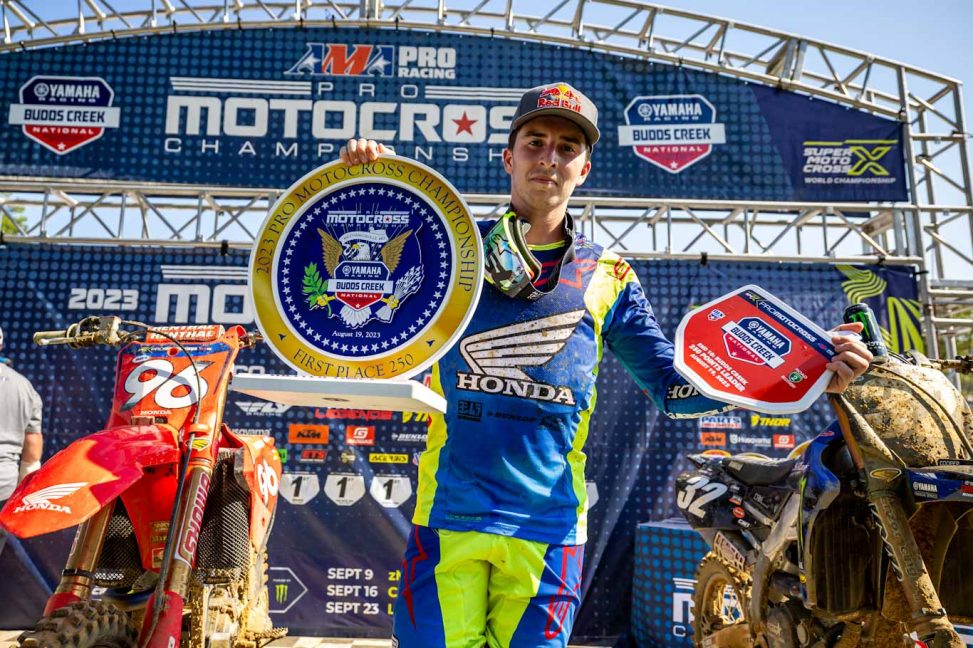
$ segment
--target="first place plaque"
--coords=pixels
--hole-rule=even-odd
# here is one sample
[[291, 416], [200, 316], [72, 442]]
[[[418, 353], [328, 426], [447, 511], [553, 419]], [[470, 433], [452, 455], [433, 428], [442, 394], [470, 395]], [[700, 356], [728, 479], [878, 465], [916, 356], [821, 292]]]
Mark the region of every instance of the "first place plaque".
[[258, 325], [276, 354], [300, 373], [318, 377], [383, 379], [412, 377], [427, 368], [453, 344], [466, 326], [479, 299], [483, 271], [481, 239], [470, 210], [454, 187], [435, 171], [415, 161], [397, 156], [383, 156], [374, 162], [351, 166], [336, 161], [315, 169], [290, 187], [274, 206], [256, 238], [250, 264], [250, 286]]

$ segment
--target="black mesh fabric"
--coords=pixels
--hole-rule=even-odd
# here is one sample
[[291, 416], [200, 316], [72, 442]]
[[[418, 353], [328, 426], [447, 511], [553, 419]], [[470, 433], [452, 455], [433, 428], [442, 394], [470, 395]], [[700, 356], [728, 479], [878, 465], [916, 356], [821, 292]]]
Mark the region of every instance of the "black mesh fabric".
[[207, 579], [217, 575], [214, 570], [234, 570], [239, 577], [239, 571], [247, 566], [249, 551], [250, 493], [234, 476], [235, 461], [241, 450], [224, 449], [220, 451], [213, 475], [210, 492], [205, 511], [197, 554], [197, 571], [200, 578]]
[[131, 521], [122, 500], [117, 498], [112, 517], [107, 528], [105, 540], [95, 573], [95, 581], [97, 585], [105, 587], [129, 587], [143, 572], [139, 551]]

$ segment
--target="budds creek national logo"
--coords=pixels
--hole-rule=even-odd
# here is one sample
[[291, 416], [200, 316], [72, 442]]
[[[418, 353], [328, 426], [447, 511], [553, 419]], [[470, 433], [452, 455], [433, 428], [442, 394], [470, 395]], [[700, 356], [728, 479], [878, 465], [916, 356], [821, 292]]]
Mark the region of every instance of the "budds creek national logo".
[[625, 109], [625, 124], [618, 127], [619, 145], [631, 147], [638, 157], [672, 174], [678, 174], [711, 154], [714, 145], [726, 144], [725, 125], [716, 121], [716, 108], [702, 95], [667, 95], [663, 96], [636, 96]]
[[447, 47], [394, 46], [390, 45], [327, 43], [307, 43], [306, 50], [300, 58], [285, 74], [293, 76], [364, 77], [389, 77], [431, 79], [456, 79], [456, 49]]
[[724, 332], [723, 337], [727, 352], [731, 358], [756, 365], [765, 365], [775, 368], [784, 363], [783, 357], [791, 352], [791, 340], [768, 323], [759, 317], [745, 317], [738, 322], [730, 321], [722, 327]]
[[107, 129], [118, 128], [120, 123], [120, 108], [112, 106], [114, 95], [113, 90], [103, 78], [91, 77], [34, 76], [20, 88], [20, 103], [12, 104], [9, 111], [9, 124], [22, 126], [23, 133], [57, 155], [67, 154], [100, 138]]
[[384, 378], [421, 371], [467, 321], [479, 293], [482, 270], [479, 258], [481, 248], [476, 227], [458, 194], [431, 170], [400, 158], [383, 158], [373, 163], [351, 167], [335, 162], [307, 175], [281, 199], [268, 221], [251, 261], [252, 287], [259, 325], [280, 356], [297, 369], [317, 376]]

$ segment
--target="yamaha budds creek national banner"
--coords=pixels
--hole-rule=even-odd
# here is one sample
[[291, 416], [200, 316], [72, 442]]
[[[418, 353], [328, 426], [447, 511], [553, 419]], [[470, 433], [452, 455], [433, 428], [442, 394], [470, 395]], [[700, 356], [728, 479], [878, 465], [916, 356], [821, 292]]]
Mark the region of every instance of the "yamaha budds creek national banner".
[[578, 195], [635, 197], [796, 201], [906, 201], [902, 124], [824, 101], [719, 75], [583, 49], [507, 39], [393, 30], [312, 28], [227, 30], [120, 39], [5, 54], [0, 74], [0, 100], [6, 123], [0, 131], [0, 175], [99, 179], [284, 189], [303, 174], [335, 158], [342, 141], [361, 136], [393, 144], [398, 153], [432, 166], [464, 193], [505, 193], [509, 187], [499, 161], [522, 90], [560, 78], [583, 91], [598, 105], [601, 137], [592, 173]]
[[[426, 415], [339, 408], [291, 407], [230, 392], [225, 419], [237, 432], [274, 435], [283, 461], [280, 501], [270, 547], [270, 601], [275, 625], [288, 626], [293, 634], [388, 637], [402, 554], [415, 502], [418, 455], [426, 442]], [[5, 353], [33, 383], [44, 400], [46, 457], [79, 436], [101, 429], [109, 413], [115, 356], [111, 349], [36, 348], [29, 342], [33, 331], [61, 328], [85, 315], [114, 313], [156, 324], [223, 323], [256, 328], [247, 283], [249, 253], [231, 249], [224, 257], [215, 251], [124, 249], [113, 247], [22, 245], [0, 246], [0, 304], [5, 332]], [[632, 582], [635, 525], [677, 516], [672, 489], [676, 475], [688, 467], [685, 454], [707, 450], [731, 453], [747, 451], [780, 457], [827, 426], [832, 414], [825, 403], [797, 415], [765, 414], [741, 410], [695, 420], [671, 420], [661, 415], [608, 352], [598, 378], [599, 401], [589, 434], [587, 484], [591, 505], [581, 608], [575, 630], [575, 641], [615, 635], [629, 629], [629, 595], [623, 584]], [[635, 261], [633, 265], [669, 338], [686, 312], [749, 283], [772, 286], [775, 295], [823, 327], [835, 324], [848, 301], [866, 301], [876, 312], [893, 350], [921, 347], [916, 283], [911, 271], [885, 267], [666, 261]], [[292, 273], [307, 316], [338, 319], [347, 301], [376, 297], [344, 295], [345, 302], [334, 297], [343, 284], [324, 285], [324, 276], [342, 276], [341, 263], [374, 263], [363, 257], [377, 257], [412, 226], [361, 239], [369, 229], [324, 225], [325, 238], [313, 224], [293, 235], [294, 256], [313, 249]], [[73, 537], [67, 532], [23, 542], [10, 537], [1, 553], [0, 628], [24, 628], [37, 619]], [[265, 344], [240, 354], [238, 372], [285, 374], [291, 369]], [[399, 313], [378, 313], [390, 303], [376, 299], [368, 316], [396, 318], [427, 307], [421, 290], [400, 300]], [[393, 290], [415, 264], [404, 252], [389, 275]], [[654, 571], [664, 575], [678, 566], [673, 556], [645, 556]], [[386, 272], [376, 265], [350, 265], [348, 275]], [[345, 247], [325, 261], [324, 248], [329, 236]], [[337, 188], [335, 215], [350, 198]], [[285, 260], [291, 238], [287, 234], [281, 254]]]

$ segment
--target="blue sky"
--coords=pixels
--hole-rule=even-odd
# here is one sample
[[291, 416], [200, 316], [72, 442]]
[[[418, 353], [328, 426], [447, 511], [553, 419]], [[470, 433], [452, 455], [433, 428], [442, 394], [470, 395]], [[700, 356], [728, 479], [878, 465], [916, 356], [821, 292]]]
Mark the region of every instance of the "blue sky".
[[964, 100], [968, 131], [973, 130], [969, 122], [973, 96], [971, 89], [973, 82], [973, 0], [928, 0], [919, 3], [902, 0], [813, 0], [802, 2], [787, 0], [679, 0], [657, 4], [687, 11], [711, 15], [808, 37], [855, 49], [911, 65], [964, 82]]

